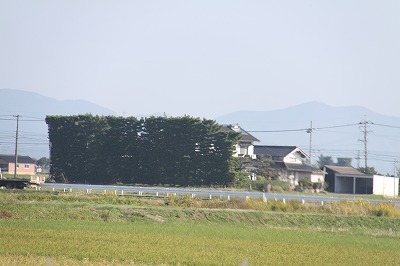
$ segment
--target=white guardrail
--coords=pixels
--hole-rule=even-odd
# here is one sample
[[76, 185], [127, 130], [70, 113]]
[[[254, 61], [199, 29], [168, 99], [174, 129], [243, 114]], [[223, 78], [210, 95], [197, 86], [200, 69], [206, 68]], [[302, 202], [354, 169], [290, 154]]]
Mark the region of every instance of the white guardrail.
[[307, 202], [313, 202], [323, 205], [327, 202], [347, 200], [351, 201], [356, 200], [367, 200], [372, 203], [381, 202], [390, 202], [396, 204], [400, 204], [400, 200], [384, 199], [380, 199], [364, 198], [359, 195], [355, 195], [346, 197], [317, 195], [307, 195], [300, 193], [287, 194], [255, 192], [222, 190], [206, 190], [191, 188], [178, 188], [156, 187], [121, 186], [99, 185], [73, 184], [50, 183], [44, 183], [37, 187], [36, 190], [44, 189], [48, 189], [65, 193], [78, 191], [83, 192], [88, 194], [92, 193], [111, 194], [122, 196], [155, 197], [188, 196], [192, 198], [211, 199], [217, 198], [229, 200], [232, 198], [261, 199], [266, 203], [268, 200], [281, 201], [285, 204], [287, 200], [297, 200], [304, 204]]

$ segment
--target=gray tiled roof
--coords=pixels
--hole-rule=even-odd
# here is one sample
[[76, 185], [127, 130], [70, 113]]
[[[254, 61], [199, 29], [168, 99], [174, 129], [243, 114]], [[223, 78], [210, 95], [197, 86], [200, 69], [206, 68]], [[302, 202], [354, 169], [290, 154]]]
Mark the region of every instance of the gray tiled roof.
[[273, 157], [283, 157], [287, 156], [290, 153], [294, 151], [297, 147], [295, 146], [265, 146], [255, 145], [254, 148], [254, 154], [261, 155], [269, 155]]
[[287, 169], [292, 171], [307, 172], [323, 172], [322, 170], [318, 168], [311, 165], [305, 164], [301, 164], [285, 163], [287, 167]]
[[259, 142], [259, 140], [249, 133], [239, 126], [227, 125], [222, 125], [222, 129], [228, 131], [234, 131], [240, 133], [241, 135], [240, 141], [247, 142]]
[[[36, 162], [35, 160], [28, 156], [18, 156], [17, 160], [19, 164], [20, 163], [35, 164]], [[0, 155], [0, 162], [11, 163], [15, 162], [15, 155]]]
[[281, 169], [286, 169], [290, 171], [303, 172], [304, 172], [323, 173], [324, 172], [320, 169], [311, 165], [305, 164], [283, 163], [285, 162], [276, 162], [272, 165], [274, 168]]
[[338, 166], [333, 166], [325, 165], [326, 169], [331, 170], [338, 174], [347, 175], [367, 175], [363, 173], [352, 167]]

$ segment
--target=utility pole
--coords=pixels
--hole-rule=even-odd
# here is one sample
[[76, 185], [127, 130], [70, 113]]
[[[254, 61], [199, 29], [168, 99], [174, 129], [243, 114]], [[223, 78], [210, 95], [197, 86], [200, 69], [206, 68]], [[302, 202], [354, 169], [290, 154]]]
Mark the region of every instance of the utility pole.
[[358, 124], [363, 125], [360, 127], [363, 134], [363, 139], [358, 140], [364, 143], [364, 150], [365, 166], [365, 170], [368, 171], [368, 140], [367, 135], [372, 131], [368, 131], [367, 128], [367, 124], [372, 124], [372, 122], [365, 119]]
[[397, 196], [396, 195], [396, 184], [397, 168], [397, 159], [395, 159], [394, 164], [394, 176], [393, 181], [394, 179], [394, 186], [393, 184], [394, 188], [394, 193], [393, 197]]
[[309, 130], [308, 128], [306, 132], [310, 134], [309, 145], [309, 152], [310, 160], [310, 164], [312, 164], [312, 131], [313, 133], [312, 121], [310, 121], [310, 126]]
[[20, 115], [16, 115], [15, 117], [17, 118], [16, 130], [15, 143], [15, 152], [14, 169], [14, 178], [16, 178], [17, 172], [18, 156], [18, 141], [19, 125], [19, 119]]

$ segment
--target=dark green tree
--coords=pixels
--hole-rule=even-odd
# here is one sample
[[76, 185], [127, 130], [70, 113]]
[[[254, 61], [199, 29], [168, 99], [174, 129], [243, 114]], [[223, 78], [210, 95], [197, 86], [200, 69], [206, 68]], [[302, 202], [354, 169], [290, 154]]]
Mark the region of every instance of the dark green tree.
[[325, 156], [322, 154], [320, 155], [319, 156], [317, 162], [318, 164], [321, 168], [327, 165], [335, 165], [335, 164], [331, 156]]
[[342, 166], [351, 167], [352, 165], [351, 166], [352, 162], [352, 158], [337, 158], [337, 162], [336, 165], [338, 166]]
[[375, 169], [374, 167], [359, 167], [358, 170], [363, 173], [371, 175], [379, 174], [378, 173]]
[[152, 117], [144, 119], [113, 117], [105, 117], [86, 115], [78, 116], [48, 116], [46, 120], [49, 130], [49, 138], [51, 145], [51, 174], [58, 181], [68, 180], [72, 182], [99, 183], [114, 183], [118, 182], [127, 183], [186, 185], [226, 185], [233, 181], [233, 177], [229, 169], [234, 144], [238, 141], [239, 133], [223, 131], [215, 121], [188, 117]]

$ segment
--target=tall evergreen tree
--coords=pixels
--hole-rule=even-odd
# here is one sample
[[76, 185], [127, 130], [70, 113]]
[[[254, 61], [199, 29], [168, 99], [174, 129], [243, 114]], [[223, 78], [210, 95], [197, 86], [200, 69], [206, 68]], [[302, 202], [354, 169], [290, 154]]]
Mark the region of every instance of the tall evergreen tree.
[[119, 182], [132, 183], [184, 185], [222, 185], [232, 182], [233, 177], [228, 171], [234, 144], [238, 141], [239, 133], [223, 131], [215, 121], [188, 117], [152, 117], [144, 119], [113, 117], [103, 117], [88, 115], [80, 115], [78, 116], [47, 116], [46, 121], [49, 128], [49, 137], [51, 145], [51, 175], [62, 181], [64, 177], [72, 182], [101, 183], [114, 183]]

